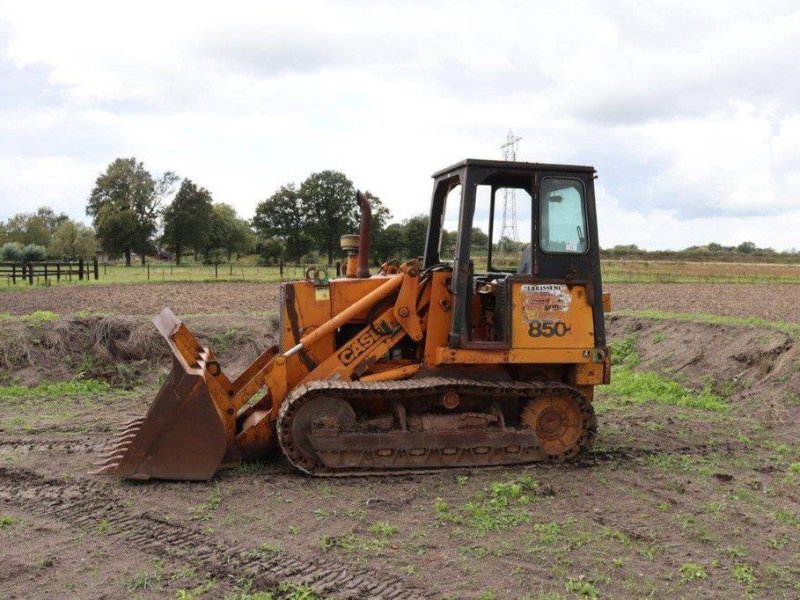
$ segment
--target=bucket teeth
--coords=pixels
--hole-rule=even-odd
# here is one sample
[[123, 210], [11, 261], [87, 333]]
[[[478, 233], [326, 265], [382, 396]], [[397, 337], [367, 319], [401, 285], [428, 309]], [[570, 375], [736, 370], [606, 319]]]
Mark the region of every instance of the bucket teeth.
[[144, 422], [144, 418], [140, 418], [123, 423], [118, 429], [120, 432], [128, 430], [132, 428], [137, 428], [141, 427], [142, 423]]

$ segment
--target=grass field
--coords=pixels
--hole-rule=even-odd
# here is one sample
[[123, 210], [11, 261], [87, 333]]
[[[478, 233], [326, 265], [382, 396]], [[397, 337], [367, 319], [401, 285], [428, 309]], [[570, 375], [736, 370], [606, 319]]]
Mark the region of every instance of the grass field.
[[[719, 262], [680, 262], [637, 260], [603, 260], [602, 265], [603, 280], [607, 283], [775, 283], [800, 284], [800, 264], [737, 263]], [[101, 264], [99, 270], [99, 280], [79, 281], [75, 278], [71, 281], [63, 280], [57, 284], [51, 281], [50, 285], [90, 285], [124, 283], [196, 282], [231, 281], [258, 282], [273, 282], [303, 278], [307, 268], [314, 266], [298, 264], [284, 265], [283, 274], [278, 266], [256, 266], [249, 256], [241, 261], [216, 265], [189, 263], [178, 266], [166, 263], [153, 263], [146, 266], [135, 265], [130, 267], [114, 264]], [[30, 286], [21, 281], [15, 285], [8, 281], [0, 285], [0, 291], [24, 289]], [[329, 278], [335, 277], [336, 266], [321, 265]]]

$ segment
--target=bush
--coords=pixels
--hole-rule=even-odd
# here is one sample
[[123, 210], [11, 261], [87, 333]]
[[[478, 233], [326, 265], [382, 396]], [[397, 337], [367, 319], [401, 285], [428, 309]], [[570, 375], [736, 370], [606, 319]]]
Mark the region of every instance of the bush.
[[22, 248], [20, 244], [16, 242], [9, 242], [0, 247], [0, 259], [7, 262], [18, 262], [22, 260]]
[[47, 252], [45, 247], [37, 244], [29, 244], [21, 249], [21, 259], [25, 262], [35, 262], [42, 261], [45, 259]]

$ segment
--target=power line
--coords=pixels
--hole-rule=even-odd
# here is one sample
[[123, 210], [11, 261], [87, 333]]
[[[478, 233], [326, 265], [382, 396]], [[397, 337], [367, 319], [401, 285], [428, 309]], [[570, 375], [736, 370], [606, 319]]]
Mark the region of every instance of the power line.
[[[516, 244], [519, 240], [516, 209], [516, 196], [514, 188], [504, 188], [504, 201], [500, 234], [498, 249], [501, 253], [510, 251], [515, 248]], [[503, 159], [507, 161], [515, 161], [517, 157], [518, 143], [522, 138], [514, 135], [513, 131], [509, 130], [505, 141], [500, 147], [503, 153]]]

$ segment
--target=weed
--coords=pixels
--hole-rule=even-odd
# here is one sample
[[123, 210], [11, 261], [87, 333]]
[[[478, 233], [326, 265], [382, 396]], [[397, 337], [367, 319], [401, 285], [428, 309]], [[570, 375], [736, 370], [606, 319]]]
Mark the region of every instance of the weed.
[[216, 584], [215, 580], [207, 580], [205, 583], [190, 590], [180, 589], [176, 594], [176, 598], [179, 600], [195, 600], [213, 589]]
[[299, 532], [299, 528], [296, 526], [292, 525], [288, 527], [287, 530], [290, 535], [295, 535]]
[[789, 465], [788, 469], [790, 473], [796, 474], [800, 474], [800, 462], [794, 462]]
[[267, 560], [272, 560], [284, 551], [280, 545], [265, 543], [254, 549], [249, 552], [249, 556], [254, 559]]
[[79, 380], [50, 383], [44, 383], [31, 388], [20, 385], [14, 385], [0, 388], [0, 400], [12, 399], [26, 397], [62, 398], [66, 396], [77, 396], [98, 395], [108, 393], [111, 387], [106, 383], [96, 380]]
[[215, 485], [210, 494], [208, 499], [201, 505], [191, 508], [190, 511], [192, 514], [191, 520], [207, 521], [211, 519], [211, 514], [218, 509], [221, 503], [222, 494], [218, 485]]
[[434, 508], [438, 519], [466, 525], [477, 531], [478, 535], [484, 535], [491, 531], [501, 531], [530, 521], [531, 514], [523, 508], [530, 503], [530, 498], [525, 492], [535, 491], [539, 484], [530, 476], [523, 476], [514, 481], [506, 482], [493, 482], [488, 489], [478, 493], [472, 500], [465, 503], [456, 510], [451, 510], [441, 498], [437, 498], [434, 504]]
[[628, 565], [628, 560], [625, 558], [620, 557], [612, 559], [612, 566], [615, 568], [623, 568]]
[[111, 533], [112, 527], [108, 519], [102, 519], [97, 525], [95, 529], [97, 533], [105, 535]]
[[377, 522], [369, 526], [368, 531], [371, 533], [381, 537], [388, 537], [396, 534], [400, 530], [395, 526], [385, 522]]
[[20, 319], [24, 322], [35, 325], [40, 324], [59, 319], [61, 315], [50, 311], [35, 311], [31, 313], [23, 316]]
[[727, 547], [726, 550], [726, 554], [731, 558], [739, 558], [747, 556], [747, 553], [745, 549], [741, 547]]
[[400, 570], [405, 573], [409, 575], [415, 575], [417, 574], [417, 570], [416, 566], [410, 564], [403, 567]]
[[350, 533], [338, 536], [323, 536], [321, 539], [321, 546], [322, 550], [326, 551], [334, 549], [340, 549], [346, 551], [352, 551], [357, 549], [359, 545], [359, 540], [354, 534]]
[[19, 522], [13, 517], [6, 515], [1, 517], [0, 518], [0, 528], [3, 528], [11, 526]]
[[565, 586], [567, 591], [576, 594], [576, 595], [591, 598], [599, 598], [600, 594], [598, 589], [592, 582], [585, 580], [582, 577], [578, 579], [568, 579]]
[[656, 344], [663, 342], [666, 338], [666, 334], [660, 332], [653, 335], [652, 341], [655, 345]]
[[640, 360], [635, 351], [635, 347], [639, 340], [639, 336], [635, 334], [626, 337], [622, 340], [614, 341], [610, 345], [611, 364], [630, 367], [634, 367], [638, 365]]
[[749, 586], [755, 583], [755, 576], [753, 568], [749, 565], [744, 563], [740, 563], [733, 566], [731, 573], [734, 580], [743, 585]]
[[483, 591], [478, 597], [479, 600], [497, 600], [497, 595], [496, 591], [492, 589], [488, 589]]
[[152, 590], [159, 589], [161, 584], [161, 575], [158, 570], [154, 573], [141, 573], [134, 576], [128, 580], [126, 587], [130, 592]]
[[684, 563], [679, 569], [682, 581], [691, 581], [699, 579], [706, 579], [708, 575], [704, 567], [696, 563]]
[[656, 372], [638, 372], [626, 367], [615, 369], [612, 383], [603, 390], [603, 395], [612, 400], [622, 401], [623, 404], [643, 404], [652, 401], [662, 404], [720, 412], [725, 412], [729, 410], [729, 405], [711, 391], [710, 385], [697, 392], [689, 390], [678, 383]]

